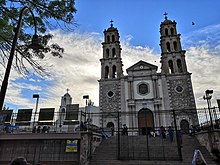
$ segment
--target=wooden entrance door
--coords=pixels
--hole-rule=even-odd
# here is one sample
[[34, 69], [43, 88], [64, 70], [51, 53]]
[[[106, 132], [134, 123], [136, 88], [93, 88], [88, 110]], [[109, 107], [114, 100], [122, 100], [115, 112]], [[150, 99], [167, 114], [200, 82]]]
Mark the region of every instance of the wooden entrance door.
[[152, 111], [148, 109], [143, 109], [139, 111], [138, 114], [138, 120], [139, 134], [144, 135], [148, 134], [147, 133], [147, 129], [149, 131], [153, 129], [154, 127], [154, 120]]

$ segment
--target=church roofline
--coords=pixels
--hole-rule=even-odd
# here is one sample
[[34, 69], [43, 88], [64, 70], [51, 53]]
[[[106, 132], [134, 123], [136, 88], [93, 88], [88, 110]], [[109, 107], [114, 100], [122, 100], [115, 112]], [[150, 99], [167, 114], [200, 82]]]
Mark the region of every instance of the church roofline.
[[130, 67], [125, 70], [127, 71], [131, 71], [139, 65], [143, 65], [147, 66], [152, 69], [156, 69], [157, 71], [158, 66], [154, 65], [144, 61], [140, 60], [140, 61], [136, 63]]

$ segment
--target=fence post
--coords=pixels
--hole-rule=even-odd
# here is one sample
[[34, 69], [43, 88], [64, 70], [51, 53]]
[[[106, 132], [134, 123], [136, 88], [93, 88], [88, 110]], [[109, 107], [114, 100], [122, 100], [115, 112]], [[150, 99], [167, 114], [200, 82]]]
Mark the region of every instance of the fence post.
[[177, 146], [178, 150], [178, 154], [181, 161], [182, 161], [182, 153], [180, 144], [179, 139], [181, 135], [178, 135], [177, 129], [176, 118], [175, 111], [173, 108], [172, 113], [173, 111], [174, 124], [176, 135]]
[[118, 159], [120, 159], [120, 115], [119, 117], [120, 113], [119, 110], [117, 113], [118, 117], [117, 115], [118, 119]]

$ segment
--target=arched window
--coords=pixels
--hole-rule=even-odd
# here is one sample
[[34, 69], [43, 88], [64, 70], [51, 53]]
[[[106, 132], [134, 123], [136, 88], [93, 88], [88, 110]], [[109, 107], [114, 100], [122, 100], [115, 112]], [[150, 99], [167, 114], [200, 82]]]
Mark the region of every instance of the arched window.
[[183, 72], [181, 60], [179, 58], [177, 61], [178, 72], [181, 73]]
[[116, 78], [117, 74], [116, 76], [117, 71], [116, 73], [116, 67], [115, 64], [112, 68], [112, 78]]
[[166, 27], [165, 31], [165, 35], [168, 36], [168, 29]]
[[109, 58], [109, 49], [106, 49], [106, 58]]
[[171, 35], [174, 35], [174, 29], [172, 28], [169, 30], [171, 31]]
[[107, 39], [107, 43], [110, 43], [110, 36], [108, 34]]
[[175, 41], [173, 42], [174, 50], [177, 51], [177, 42]]
[[114, 47], [112, 50], [112, 57], [115, 57], [116, 55], [116, 51]]
[[170, 60], [168, 62], [169, 69], [169, 73], [174, 73], [173, 62], [174, 61]]
[[105, 78], [108, 79], [109, 77], [109, 67], [107, 65], [105, 68]]
[[112, 35], [112, 42], [115, 42], [115, 37], [116, 36]]
[[167, 51], [168, 52], [170, 52], [171, 51], [170, 44], [169, 42], [166, 43]]

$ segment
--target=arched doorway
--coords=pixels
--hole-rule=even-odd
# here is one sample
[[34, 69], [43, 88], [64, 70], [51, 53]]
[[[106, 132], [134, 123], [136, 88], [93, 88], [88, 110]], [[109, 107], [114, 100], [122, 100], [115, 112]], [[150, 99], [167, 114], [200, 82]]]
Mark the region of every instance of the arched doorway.
[[183, 119], [182, 121], [181, 119], [180, 126], [182, 133], [188, 134], [189, 132], [189, 122], [185, 119]]
[[114, 123], [112, 122], [108, 122], [107, 125], [106, 125], [109, 132], [110, 135], [111, 133], [111, 136], [114, 136]]
[[141, 109], [138, 113], [138, 122], [139, 134], [142, 135], [146, 135], [147, 133], [147, 131], [152, 131], [150, 130], [154, 129], [154, 119], [152, 111], [148, 109]]

